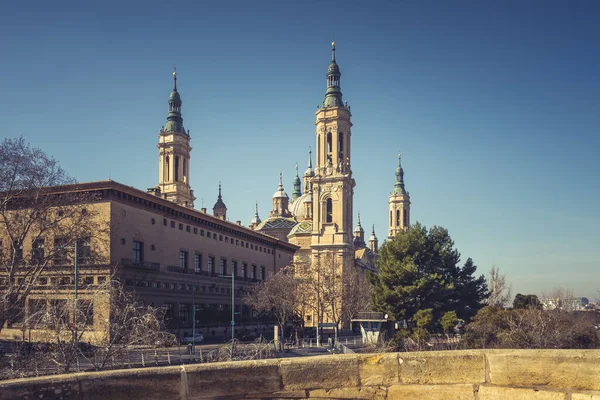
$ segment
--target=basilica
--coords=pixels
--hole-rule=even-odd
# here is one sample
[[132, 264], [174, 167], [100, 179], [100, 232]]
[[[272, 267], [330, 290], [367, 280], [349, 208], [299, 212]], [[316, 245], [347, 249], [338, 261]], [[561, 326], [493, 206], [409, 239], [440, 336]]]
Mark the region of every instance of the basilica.
[[[335, 257], [343, 273], [350, 268], [374, 269], [374, 260], [377, 256], [378, 242], [374, 227], [367, 243], [359, 214], [356, 227], [352, 230], [354, 213], [353, 195], [356, 184], [352, 171], [352, 127], [350, 106], [342, 99], [341, 84], [341, 72], [336, 59], [336, 45], [332, 42], [331, 59], [326, 75], [326, 93], [321, 105], [317, 107], [315, 124], [316, 128], [315, 162], [313, 167], [312, 151], [308, 155], [308, 166], [300, 179], [297, 164], [291, 197], [286, 193], [281, 175], [278, 187], [272, 198], [272, 207], [267, 218], [260, 220], [257, 204], [255, 214], [249, 226], [251, 230], [273, 237], [299, 247], [294, 256], [295, 262], [314, 263], [327, 257]], [[169, 112], [166, 125], [159, 134], [159, 185], [154, 189], [157, 195], [186, 207], [193, 208], [195, 198], [189, 183], [190, 145], [190, 135], [184, 130], [181, 114], [181, 101], [176, 84], [177, 76], [174, 72], [175, 84], [169, 99]], [[389, 197], [389, 216], [388, 239], [392, 238], [399, 232], [407, 229], [410, 224], [410, 197], [404, 186], [404, 174], [399, 157], [394, 187]], [[213, 208], [213, 216], [225, 220], [227, 208], [223, 201], [220, 186], [218, 199]]]

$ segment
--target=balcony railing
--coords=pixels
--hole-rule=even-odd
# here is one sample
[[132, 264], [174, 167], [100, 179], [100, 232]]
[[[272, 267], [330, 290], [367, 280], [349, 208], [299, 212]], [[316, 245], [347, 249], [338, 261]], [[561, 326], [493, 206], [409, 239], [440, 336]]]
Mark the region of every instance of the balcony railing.
[[210, 274], [209, 275], [208, 271], [204, 271], [200, 270], [201, 271], [195, 271], [193, 272], [197, 275], [205, 276], [209, 276]]
[[171, 266], [167, 266], [167, 270], [169, 271], [181, 273], [186, 273], [191, 272], [186, 268], [184, 268], [180, 266], [176, 265], [169, 265]]
[[147, 261], [143, 261], [128, 259], [121, 259], [121, 264], [127, 267], [134, 267], [153, 270], [159, 270], [160, 268], [160, 264], [158, 263], [151, 262]]

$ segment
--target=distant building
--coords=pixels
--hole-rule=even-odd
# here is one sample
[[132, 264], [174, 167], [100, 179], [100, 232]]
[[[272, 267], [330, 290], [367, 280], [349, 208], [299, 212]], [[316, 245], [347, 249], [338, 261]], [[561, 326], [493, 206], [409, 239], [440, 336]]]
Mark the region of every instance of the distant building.
[[589, 300], [585, 297], [572, 297], [568, 298], [544, 298], [540, 299], [540, 301], [544, 310], [555, 310], [557, 309], [565, 311], [581, 311], [589, 309]]

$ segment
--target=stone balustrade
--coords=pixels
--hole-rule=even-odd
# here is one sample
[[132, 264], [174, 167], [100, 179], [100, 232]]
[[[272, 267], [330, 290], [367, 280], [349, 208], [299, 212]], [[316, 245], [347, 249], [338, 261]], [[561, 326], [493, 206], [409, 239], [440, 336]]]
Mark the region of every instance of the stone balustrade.
[[472, 350], [466, 351], [413, 352], [403, 353], [333, 355], [314, 357], [190, 365], [183, 366], [92, 372], [0, 382], [0, 399], [84, 399], [88, 400], [155, 399], [159, 400], [174, 399], [190, 400], [195, 399], [365, 399], [490, 400], [495, 399], [526, 400], [600, 400], [600, 350]]

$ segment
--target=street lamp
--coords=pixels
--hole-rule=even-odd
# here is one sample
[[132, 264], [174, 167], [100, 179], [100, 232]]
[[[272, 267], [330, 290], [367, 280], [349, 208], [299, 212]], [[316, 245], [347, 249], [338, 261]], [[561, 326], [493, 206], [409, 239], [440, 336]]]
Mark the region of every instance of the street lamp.
[[223, 275], [219, 275], [220, 278], [231, 278], [231, 337], [233, 341], [235, 337], [235, 272], [232, 268], [232, 274], [229, 276]]

